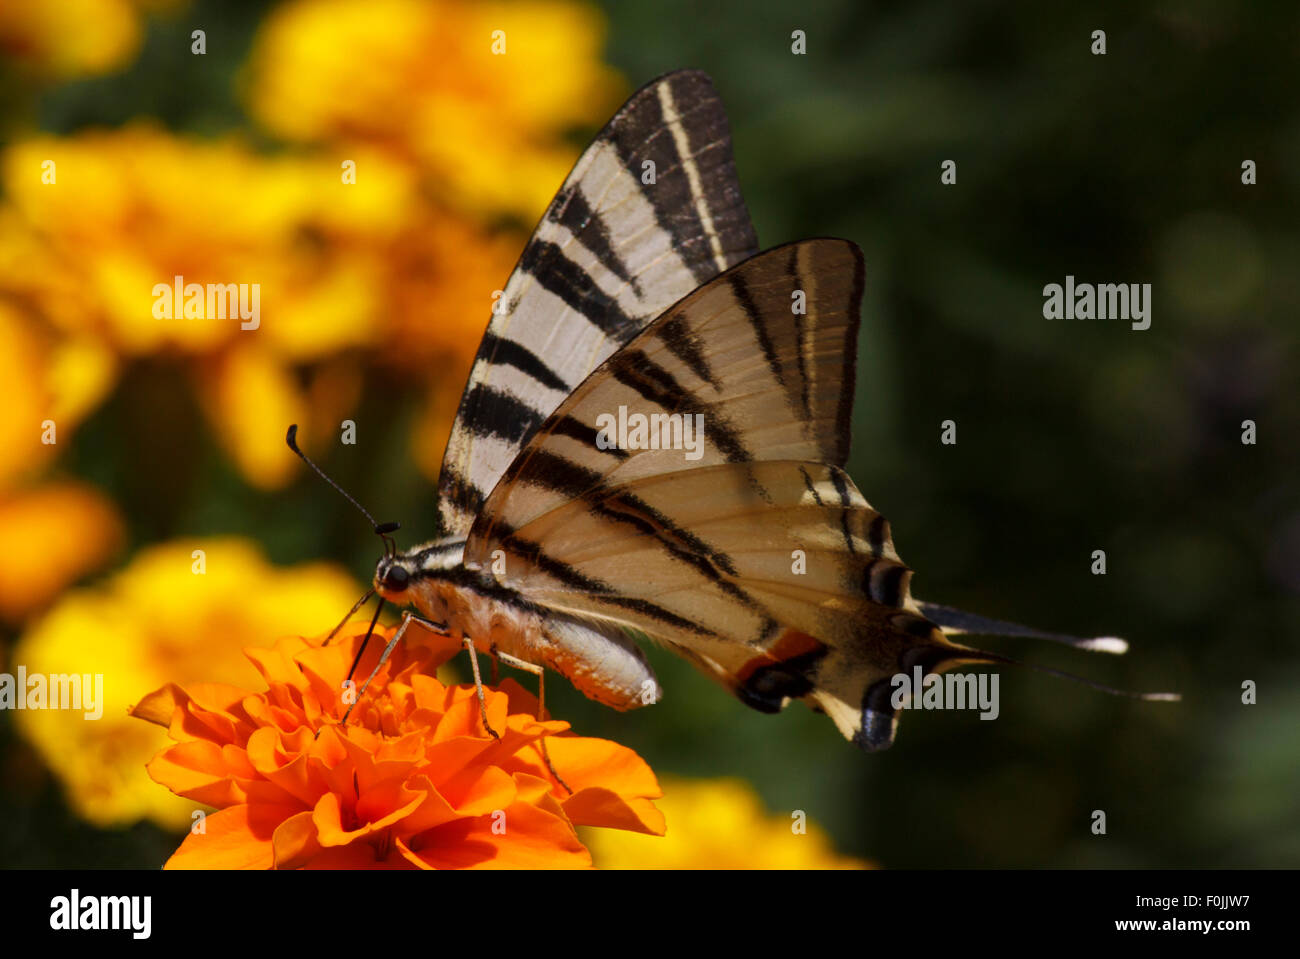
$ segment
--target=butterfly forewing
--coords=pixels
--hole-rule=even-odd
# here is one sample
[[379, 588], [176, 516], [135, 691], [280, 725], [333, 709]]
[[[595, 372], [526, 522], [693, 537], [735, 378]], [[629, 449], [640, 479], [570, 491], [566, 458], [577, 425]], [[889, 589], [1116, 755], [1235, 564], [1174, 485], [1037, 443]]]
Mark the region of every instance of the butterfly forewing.
[[757, 250], [756, 238], [736, 180], [726, 115], [707, 75], [684, 70], [661, 78], [638, 90], [585, 151], [539, 223], [495, 307], [454, 422], [439, 481], [440, 509], [446, 534], [465, 536], [486, 498], [535, 431], [585, 377], [675, 301]]

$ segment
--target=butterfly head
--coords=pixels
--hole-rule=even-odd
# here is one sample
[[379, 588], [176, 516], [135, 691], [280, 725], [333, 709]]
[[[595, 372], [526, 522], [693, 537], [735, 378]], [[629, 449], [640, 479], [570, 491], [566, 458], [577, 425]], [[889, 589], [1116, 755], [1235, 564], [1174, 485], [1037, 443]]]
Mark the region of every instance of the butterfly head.
[[377, 563], [374, 578], [374, 586], [377, 592], [387, 600], [401, 605], [411, 603], [418, 584], [439, 579], [461, 566], [465, 544], [463, 539], [448, 537], [428, 543], [405, 552], [386, 551]]
[[374, 581], [375, 588], [384, 598], [400, 604], [404, 602], [403, 598], [413, 579], [412, 571], [404, 562], [405, 557], [385, 554], [377, 563]]

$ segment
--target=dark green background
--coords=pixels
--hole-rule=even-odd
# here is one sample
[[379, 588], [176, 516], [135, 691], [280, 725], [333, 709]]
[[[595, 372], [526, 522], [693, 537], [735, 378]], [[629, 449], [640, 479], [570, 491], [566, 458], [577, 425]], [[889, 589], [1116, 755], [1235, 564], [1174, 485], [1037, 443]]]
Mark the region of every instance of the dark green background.
[[[840, 850], [889, 866], [1300, 866], [1300, 615], [1300, 494], [1297, 489], [1300, 127], [1296, 62], [1300, 17], [1293, 4], [1107, 3], [1079, 13], [1053, 4], [845, 3], [612, 3], [609, 58], [633, 86], [679, 66], [709, 70], [730, 111], [740, 176], [763, 246], [821, 234], [848, 237], [865, 249], [867, 267], [851, 472], [869, 501], [888, 516], [918, 596], [1060, 631], [1127, 636], [1134, 648], [1121, 660], [1023, 641], [987, 641], [1001, 652], [1133, 690], [1180, 690], [1182, 704], [1139, 704], [1024, 670], [1004, 669], [1000, 718], [982, 723], [973, 712], [904, 713], [894, 748], [867, 757], [801, 704], [774, 718], [749, 711], [670, 655], [651, 651], [667, 697], [656, 709], [621, 715], [589, 703], [560, 680], [548, 685], [551, 709], [586, 734], [609, 736], [640, 751], [659, 773], [747, 778], [776, 813], [802, 809], [828, 830]], [[377, 545], [357, 516], [309, 477], [276, 496], [244, 487], [202, 433], [191, 433], [190, 389], [180, 373], [156, 361], [133, 368], [111, 401], [79, 433], [74, 467], [123, 503], [137, 546], [169, 536], [237, 532], [256, 537], [279, 563], [331, 556], [368, 579]], [[153, 113], [178, 130], [209, 134], [245, 123], [231, 84], [263, 6], [208, 2], [177, 22], [153, 22], [142, 59], [125, 74], [9, 98], [8, 124], [24, 118], [56, 132]], [[419, 391], [375, 371], [359, 418], [361, 440], [324, 464], [383, 518], [401, 518], [408, 546], [434, 525], [433, 491], [404, 453]], [[0, 861], [7, 865], [158, 865], [176, 842], [148, 825], [119, 833], [97, 833], [69, 816], [52, 787], [41, 797], [0, 795]], [[1081, 281], [1153, 284], [1153, 327], [1139, 333], [1121, 321], [1045, 321], [1041, 289], [1069, 274]], [[208, 56], [187, 55], [190, 24], [208, 29]], [[940, 421], [958, 422], [958, 445], [939, 445]], [[1108, 575], [1090, 575], [1090, 552], [1107, 551]], [[1257, 161], [1259, 185], [1240, 184], [1242, 160]], [[1242, 446], [1240, 422], [1258, 422], [1258, 446]], [[940, 162], [957, 161], [958, 184], [940, 185]], [[1090, 55], [1092, 30], [1107, 30], [1107, 55]], [[1107, 812], [1107, 836], [1090, 834], [1091, 810]], [[1259, 705], [1241, 705], [1241, 682], [1257, 682]], [[807, 55], [790, 54], [794, 28], [808, 34]], [[0, 748], [20, 748], [0, 717]]]

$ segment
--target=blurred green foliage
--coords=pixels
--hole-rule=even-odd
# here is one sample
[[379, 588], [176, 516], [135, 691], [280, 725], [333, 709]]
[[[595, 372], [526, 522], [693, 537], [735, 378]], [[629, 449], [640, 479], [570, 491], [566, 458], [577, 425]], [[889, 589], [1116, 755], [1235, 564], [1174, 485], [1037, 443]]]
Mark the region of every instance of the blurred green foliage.
[[[590, 703], [561, 681], [549, 683], [548, 704], [582, 731], [633, 746], [660, 772], [749, 779], [774, 811], [801, 809], [827, 829], [841, 850], [889, 866], [1300, 866], [1300, 488], [1297, 483], [1300, 131], [1293, 4], [1105, 3], [1086, 11], [1032, 3], [669, 3], [611, 3], [609, 59], [634, 85], [681, 66], [710, 71], [729, 109], [741, 181], [764, 246], [816, 235], [846, 236], [863, 246], [868, 262], [851, 472], [869, 501], [888, 516], [918, 596], [1063, 632], [1125, 635], [1133, 649], [1120, 660], [1022, 641], [998, 641], [999, 652], [1133, 690], [1180, 690], [1182, 704], [1136, 703], [1024, 670], [1003, 669], [1001, 716], [989, 723], [970, 712], [904, 712], [894, 748], [866, 757], [800, 704], [776, 718], [749, 711], [668, 653], [651, 651], [667, 696], [657, 709], [621, 715]], [[159, 417], [190, 394], [162, 363], [138, 365], [80, 434], [73, 470], [104, 486], [131, 517], [133, 545], [182, 534], [243, 533], [260, 540], [277, 563], [334, 557], [367, 580], [378, 551], [363, 522], [309, 476], [281, 494], [259, 494], [244, 485], [182, 410]], [[179, 21], [154, 21], [141, 59], [124, 74], [65, 86], [12, 106], [55, 132], [152, 113], [177, 129], [208, 133], [241, 123], [232, 82], [262, 5], [204, 2]], [[418, 395], [376, 373], [367, 386], [360, 445], [337, 450], [325, 465], [382, 519], [401, 518], [406, 546], [435, 528], [434, 492], [403, 454]], [[173, 841], [151, 827], [99, 834], [69, 818], [48, 783], [39, 802], [0, 797], [0, 861], [7, 865], [158, 865]], [[1072, 274], [1080, 281], [1152, 283], [1152, 329], [1134, 333], [1121, 321], [1045, 321], [1041, 289]], [[209, 28], [209, 57], [179, 56], [191, 20]], [[958, 445], [939, 445], [940, 421], [958, 422]], [[1108, 575], [1089, 574], [1091, 550], [1107, 550]], [[1241, 445], [1241, 420], [1258, 422], [1258, 446]], [[1257, 161], [1259, 185], [1241, 185], [1241, 162]], [[957, 161], [957, 185], [940, 185], [940, 162]], [[791, 30], [807, 31], [807, 55], [790, 54]], [[1093, 809], [1107, 812], [1107, 836], [1089, 833]], [[1093, 29], [1107, 31], [1107, 55], [1089, 53]], [[1241, 705], [1241, 683], [1257, 682], [1259, 705]], [[0, 719], [0, 749], [17, 749], [9, 724]]]

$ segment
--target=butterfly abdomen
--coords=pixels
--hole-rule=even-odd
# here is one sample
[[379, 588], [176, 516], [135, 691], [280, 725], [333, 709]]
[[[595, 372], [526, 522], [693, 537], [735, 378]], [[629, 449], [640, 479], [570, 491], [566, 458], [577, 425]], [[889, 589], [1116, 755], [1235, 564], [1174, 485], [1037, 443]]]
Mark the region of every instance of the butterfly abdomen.
[[491, 655], [499, 653], [559, 672], [587, 697], [618, 710], [626, 710], [657, 702], [661, 691], [644, 653], [620, 629], [593, 620], [571, 617], [529, 602], [516, 591], [493, 581], [486, 574], [461, 568], [430, 572], [419, 578], [407, 597], [425, 616], [445, 624], [448, 632], [459, 641], [468, 636], [478, 651]]

